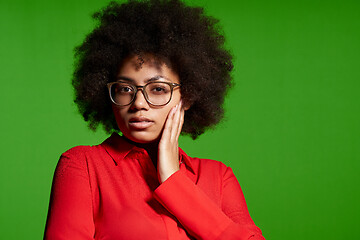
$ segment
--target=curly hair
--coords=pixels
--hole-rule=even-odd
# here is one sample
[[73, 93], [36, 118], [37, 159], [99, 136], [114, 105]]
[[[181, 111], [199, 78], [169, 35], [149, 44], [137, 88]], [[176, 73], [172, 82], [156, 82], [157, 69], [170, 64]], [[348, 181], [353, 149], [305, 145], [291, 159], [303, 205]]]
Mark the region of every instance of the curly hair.
[[113, 114], [106, 86], [108, 82], [114, 81], [120, 65], [125, 58], [132, 55], [138, 55], [151, 54], [164, 63], [169, 62], [172, 70], [179, 75], [181, 83], [181, 95], [184, 103], [192, 106], [186, 111], [182, 133], [188, 134], [194, 139], [204, 132], [205, 130], [214, 126], [223, 118], [223, 104], [225, 96], [232, 83], [231, 72], [233, 68], [232, 57], [224, 45], [225, 40], [216, 18], [204, 15], [204, 8], [187, 6], [181, 0], [156, 0], [138, 1], [131, 0], [122, 4], [112, 1], [104, 8], [92, 15], [98, 23], [93, 31], [89, 34], [81, 45], [75, 48], [75, 67], [72, 83], [75, 90], [75, 102], [85, 121], [87, 121], [90, 129], [96, 130], [99, 124], [103, 126], [106, 132], [119, 131], [118, 127]]

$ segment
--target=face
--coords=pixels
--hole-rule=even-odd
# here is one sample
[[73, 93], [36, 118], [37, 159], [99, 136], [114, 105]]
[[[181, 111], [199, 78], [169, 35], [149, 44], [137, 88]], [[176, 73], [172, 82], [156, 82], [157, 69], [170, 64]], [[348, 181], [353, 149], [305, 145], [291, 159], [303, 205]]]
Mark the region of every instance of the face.
[[[118, 126], [125, 137], [132, 141], [139, 143], [148, 143], [156, 141], [160, 138], [164, 124], [171, 109], [179, 103], [181, 98], [180, 87], [174, 88], [171, 100], [167, 105], [161, 106], [154, 106], [149, 104], [146, 100], [141, 90], [138, 91], [133, 102], [129, 105], [123, 106], [112, 105], [113, 110]], [[164, 64], [159, 67], [153, 64], [152, 59], [143, 59], [146, 61], [139, 67], [138, 63], [139, 61], [136, 55], [125, 60], [120, 67], [117, 77], [119, 79], [123, 82], [127, 82], [137, 86], [143, 86], [151, 79], [155, 79], [162, 75], [162, 78], [150, 81], [162, 81], [176, 83], [180, 83], [179, 76], [166, 65]]]

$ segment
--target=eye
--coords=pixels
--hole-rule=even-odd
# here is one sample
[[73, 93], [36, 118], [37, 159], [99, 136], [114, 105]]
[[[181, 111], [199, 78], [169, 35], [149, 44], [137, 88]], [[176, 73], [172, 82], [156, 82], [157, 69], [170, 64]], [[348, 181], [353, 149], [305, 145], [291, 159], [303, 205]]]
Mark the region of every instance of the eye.
[[133, 90], [131, 88], [127, 86], [122, 86], [124, 87], [120, 87], [119, 91], [122, 92], [129, 92]]
[[132, 93], [134, 90], [135, 89], [131, 86], [126, 84], [120, 83], [119, 83], [115, 85], [115, 93], [121, 94]]
[[164, 83], [152, 83], [148, 85], [149, 93], [152, 94], [160, 95], [161, 94], [165, 94], [169, 93], [170, 89], [171, 90], [168, 84]]
[[157, 92], [165, 91], [166, 90], [162, 87], [156, 87], [151, 90]]

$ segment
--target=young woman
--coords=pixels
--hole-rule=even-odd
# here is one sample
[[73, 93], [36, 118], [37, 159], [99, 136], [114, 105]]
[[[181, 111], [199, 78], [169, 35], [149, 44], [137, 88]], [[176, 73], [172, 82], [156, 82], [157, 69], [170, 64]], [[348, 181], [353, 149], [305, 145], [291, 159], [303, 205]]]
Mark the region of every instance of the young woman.
[[177, 145], [180, 133], [188, 134], [194, 139], [221, 120], [223, 112], [222, 104], [227, 90], [231, 85], [232, 57], [224, 47], [224, 39], [215, 19], [204, 15], [202, 8], [187, 6], [179, 0], [152, 0], [148, 1], [130, 1], [124, 4], [111, 3], [93, 16], [100, 22], [94, 30], [76, 50], [77, 63], [75, 69], [73, 83], [80, 112], [93, 130], [100, 124], [112, 135], [99, 145], [74, 147], [62, 154], [55, 172], [44, 239], [229, 239], [264, 239], [260, 230], [250, 218], [241, 188], [231, 169], [218, 161], [188, 157]]

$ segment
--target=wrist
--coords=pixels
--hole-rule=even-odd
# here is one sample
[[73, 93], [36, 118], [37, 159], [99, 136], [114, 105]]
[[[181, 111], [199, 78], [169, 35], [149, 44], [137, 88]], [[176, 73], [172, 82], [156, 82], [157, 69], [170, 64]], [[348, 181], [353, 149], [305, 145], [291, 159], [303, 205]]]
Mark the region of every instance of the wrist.
[[179, 167], [175, 168], [174, 168], [170, 170], [170, 169], [167, 171], [159, 171], [158, 177], [160, 182], [161, 183], [165, 182], [168, 178], [176, 172], [179, 171]]

